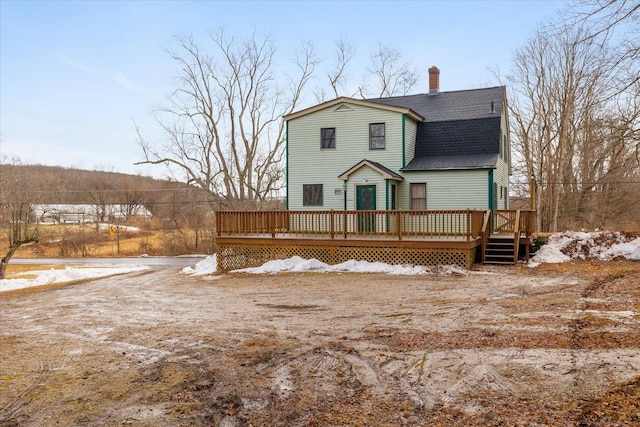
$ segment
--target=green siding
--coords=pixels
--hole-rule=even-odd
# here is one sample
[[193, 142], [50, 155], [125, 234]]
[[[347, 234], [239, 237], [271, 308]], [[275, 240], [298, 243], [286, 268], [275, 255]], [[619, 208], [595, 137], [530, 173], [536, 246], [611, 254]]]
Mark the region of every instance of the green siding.
[[429, 171], [405, 173], [405, 180], [398, 186], [398, 204], [401, 209], [409, 209], [409, 191], [410, 183], [427, 183], [427, 209], [432, 210], [482, 209], [487, 209], [487, 170], [464, 170], [460, 171], [448, 170], [446, 171]]
[[403, 161], [403, 167], [407, 165], [413, 158], [415, 154], [415, 149], [417, 134], [417, 122], [416, 122], [410, 118], [406, 118], [405, 123], [405, 158]]
[[[308, 209], [343, 209], [343, 194], [335, 194], [335, 189], [341, 189], [343, 182], [337, 177], [362, 160], [366, 159], [377, 162], [398, 173], [402, 166], [402, 114], [353, 104], [347, 104], [352, 110], [336, 111], [337, 105], [288, 121], [288, 157], [287, 162], [288, 208], [293, 210]], [[362, 168], [369, 170], [354, 174], [349, 178], [348, 206], [353, 208], [353, 185], [366, 174], [368, 180], [376, 180], [379, 207], [385, 206], [384, 200], [379, 199], [385, 195], [382, 176], [367, 168]], [[302, 207], [302, 184], [323, 184], [324, 204], [320, 207]], [[369, 150], [369, 123], [385, 123], [385, 150]], [[325, 127], [336, 127], [336, 148], [324, 150], [320, 149], [320, 129]]]
[[[506, 120], [506, 113], [503, 113], [501, 124], [500, 141], [501, 152], [503, 155], [498, 158], [497, 164], [493, 174], [493, 182], [497, 185], [498, 191], [495, 197], [498, 204], [492, 208], [497, 209], [508, 209], [509, 205], [509, 183], [510, 167], [509, 163], [510, 159], [509, 138], [509, 132]], [[503, 149], [504, 144], [503, 139], [505, 136], [507, 141], [506, 150]], [[499, 191], [502, 189], [502, 193]]]
[[[403, 114], [370, 107], [346, 103], [352, 110], [335, 111], [340, 105], [335, 105], [288, 121], [286, 130], [287, 186], [287, 208], [293, 210], [317, 209], [315, 210], [343, 209], [342, 181], [337, 177], [364, 159], [375, 161], [398, 173], [414, 156], [417, 131], [417, 122]], [[483, 209], [508, 207], [509, 167], [510, 152], [499, 160], [495, 170], [454, 170], [409, 172], [401, 173], [406, 179], [397, 183], [397, 209], [409, 209], [409, 183], [425, 182], [427, 186], [427, 209]], [[376, 185], [377, 205], [379, 209], [389, 208], [389, 183], [377, 172], [365, 166], [349, 176], [347, 195], [347, 209], [355, 209], [355, 197], [356, 185]], [[302, 207], [302, 184], [323, 184], [323, 207]], [[369, 123], [385, 123], [385, 150], [369, 150]], [[336, 149], [320, 149], [320, 129], [326, 127], [336, 128]], [[493, 206], [493, 182], [505, 189], [497, 207]], [[508, 138], [507, 122], [504, 114], [502, 126]]]

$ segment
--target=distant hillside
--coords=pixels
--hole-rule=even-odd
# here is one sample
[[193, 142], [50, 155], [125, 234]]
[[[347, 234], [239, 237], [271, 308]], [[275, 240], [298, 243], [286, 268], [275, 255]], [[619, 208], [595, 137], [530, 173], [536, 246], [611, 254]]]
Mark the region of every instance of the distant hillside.
[[[12, 165], [14, 172], [26, 179], [31, 202], [41, 204], [129, 204], [133, 203], [147, 206], [150, 211], [155, 211], [154, 206], [175, 204], [198, 200], [202, 201], [208, 199], [201, 190], [174, 181], [157, 179], [150, 177], [112, 172], [83, 170], [79, 169], [38, 165]], [[9, 166], [0, 164], [0, 168]]]

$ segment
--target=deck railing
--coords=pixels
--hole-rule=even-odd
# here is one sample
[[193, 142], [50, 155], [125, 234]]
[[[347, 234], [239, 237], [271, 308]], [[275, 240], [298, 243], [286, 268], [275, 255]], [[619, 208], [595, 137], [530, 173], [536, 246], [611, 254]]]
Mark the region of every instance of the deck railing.
[[508, 234], [519, 232], [520, 235], [531, 236], [534, 232], [536, 217], [536, 211], [528, 210], [496, 210], [494, 213], [494, 232]]
[[291, 237], [300, 238], [323, 237], [334, 239], [361, 238], [431, 239], [460, 239], [469, 241], [480, 237], [486, 211], [476, 210], [449, 210], [411, 211], [407, 210], [375, 211], [352, 211], [333, 210], [329, 211], [224, 211], [216, 212], [217, 236]]

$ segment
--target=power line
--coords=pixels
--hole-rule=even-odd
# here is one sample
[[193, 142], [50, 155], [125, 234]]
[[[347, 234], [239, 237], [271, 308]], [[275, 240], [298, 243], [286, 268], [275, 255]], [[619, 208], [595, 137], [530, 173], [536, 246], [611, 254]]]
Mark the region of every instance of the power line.
[[537, 182], [537, 184], [542, 185], [608, 185], [613, 184], [617, 185], [626, 184], [640, 184], [640, 181], [611, 181], [599, 182], [567, 181], [554, 181], [546, 182]]
[[[640, 181], [630, 180], [632, 181], [536, 181], [537, 184], [542, 185], [592, 185], [615, 184], [640, 184]], [[529, 185], [531, 181], [527, 180], [514, 180], [513, 183], [521, 185]]]

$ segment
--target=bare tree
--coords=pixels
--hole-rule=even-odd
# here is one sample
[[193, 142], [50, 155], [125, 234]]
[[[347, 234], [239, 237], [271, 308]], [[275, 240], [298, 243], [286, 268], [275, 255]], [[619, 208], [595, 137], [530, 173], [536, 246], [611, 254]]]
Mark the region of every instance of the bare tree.
[[[354, 56], [356, 51], [355, 46], [344, 37], [342, 37], [333, 43], [335, 49], [329, 70], [326, 73], [327, 82], [331, 89], [331, 95], [335, 98], [342, 96], [354, 96], [358, 93], [348, 95], [347, 90], [348, 75], [347, 74], [347, 68]], [[327, 100], [326, 92], [321, 88], [315, 92], [317, 102], [320, 103]]]
[[96, 216], [96, 232], [99, 228], [99, 222], [104, 222], [109, 220], [109, 217], [112, 213], [111, 205], [113, 205], [115, 201], [115, 196], [117, 188], [114, 182], [114, 178], [111, 174], [103, 172], [98, 172], [88, 180], [88, 190], [86, 196], [92, 205]]
[[228, 37], [222, 30], [211, 36], [211, 52], [204, 49], [190, 37], [178, 37], [179, 49], [171, 54], [181, 70], [179, 85], [172, 94], [166, 107], [158, 111], [157, 120], [166, 136], [165, 144], [147, 139], [138, 128], [138, 141], [144, 156], [143, 164], [168, 164], [182, 175], [182, 181], [207, 191], [224, 205], [247, 201], [261, 201], [284, 186], [284, 139], [285, 129], [281, 117], [295, 110], [316, 65], [312, 46], [304, 45], [296, 56], [297, 77], [287, 80], [287, 89], [283, 90], [276, 79], [275, 48], [269, 37], [254, 36], [245, 40]]
[[118, 195], [116, 199], [120, 207], [120, 214], [126, 219], [142, 214], [145, 214], [145, 203], [147, 200], [145, 188], [140, 188], [136, 183], [136, 178], [133, 176], [128, 176], [123, 179], [125, 187], [118, 189]]
[[[560, 32], [569, 31], [577, 25], [587, 29], [585, 33], [584, 41], [590, 41], [604, 45], [612, 45], [613, 65], [620, 70], [619, 79], [616, 95], [622, 92], [637, 92], [634, 88], [640, 81], [640, 2], [633, 0], [577, 0], [570, 6], [557, 27]], [[640, 140], [635, 146], [636, 150], [640, 150]]]
[[37, 222], [32, 217], [33, 211], [28, 189], [28, 177], [24, 170], [20, 171], [16, 166], [18, 161], [14, 160], [10, 163], [0, 163], [0, 227], [6, 234], [8, 246], [4, 255], [0, 260], [0, 279], [5, 279], [8, 263], [17, 250], [23, 245], [39, 241], [39, 233]]
[[[350, 88], [347, 69], [355, 55], [356, 49], [346, 38], [342, 37], [334, 43], [334, 51], [330, 62], [330, 66], [326, 73], [326, 80], [322, 82], [327, 84], [330, 91], [330, 95], [336, 98], [342, 96], [366, 98], [373, 97], [382, 97], [402, 95], [408, 94], [415, 85], [418, 79], [418, 75], [412, 68], [410, 60], [403, 59], [398, 49], [379, 44], [377, 50], [370, 55], [370, 64], [362, 75], [360, 83], [355, 87]], [[315, 93], [316, 100], [320, 103], [328, 98], [326, 88], [321, 86]]]
[[614, 49], [615, 63], [626, 71], [626, 82], [620, 86], [621, 90], [628, 88], [640, 80], [640, 3], [634, 0], [581, 0], [575, 2], [571, 5], [558, 26], [561, 31], [569, 31], [574, 27], [579, 26], [586, 29], [583, 41], [591, 41], [602, 44], [613, 41], [615, 44]]
[[613, 221], [613, 206], [620, 206], [628, 195], [629, 186], [624, 186], [638, 170], [634, 147], [637, 142], [638, 108], [637, 95], [620, 89], [620, 67], [616, 65], [616, 57], [611, 48], [585, 36], [587, 30], [577, 28], [558, 34], [539, 29], [525, 46], [516, 52], [513, 71], [509, 78], [512, 98], [510, 103], [515, 151], [519, 160], [515, 168], [516, 174], [526, 177], [533, 176], [540, 185], [537, 193], [538, 231], [556, 231], [561, 227], [601, 225], [606, 221]]
[[[385, 46], [380, 44], [377, 51], [371, 55], [371, 66], [368, 70], [374, 81], [374, 89], [379, 97], [385, 97], [401, 95], [407, 95], [418, 80], [418, 75], [412, 69], [410, 60], [403, 60], [400, 53], [396, 48]], [[363, 86], [360, 91], [362, 95], [366, 91]]]

